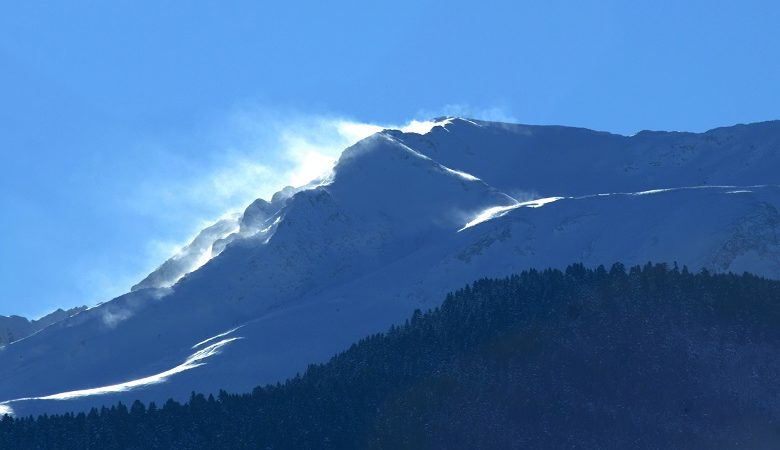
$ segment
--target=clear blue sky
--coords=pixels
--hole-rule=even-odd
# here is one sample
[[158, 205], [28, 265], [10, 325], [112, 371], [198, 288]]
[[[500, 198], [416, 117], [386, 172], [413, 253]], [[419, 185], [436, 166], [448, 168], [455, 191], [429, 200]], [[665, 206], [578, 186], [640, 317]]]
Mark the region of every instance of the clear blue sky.
[[207, 221], [290, 180], [311, 155], [330, 155], [345, 138], [333, 123], [403, 124], [410, 119], [449, 113], [538, 124], [567, 124], [630, 134], [642, 129], [702, 130], [723, 125], [780, 118], [780, 3], [769, 1], [513, 1], [501, 2], [425, 1], [365, 2], [151, 1], [71, 2], [4, 2], [0, 9], [0, 282], [0, 314], [39, 315], [58, 306], [93, 304], [123, 291]]

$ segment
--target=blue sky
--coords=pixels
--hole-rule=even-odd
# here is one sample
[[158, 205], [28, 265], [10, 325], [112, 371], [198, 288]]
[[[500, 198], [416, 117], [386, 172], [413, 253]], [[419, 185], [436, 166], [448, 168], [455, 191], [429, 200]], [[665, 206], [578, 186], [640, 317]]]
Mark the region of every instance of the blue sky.
[[125, 291], [208, 222], [284, 184], [301, 180], [338, 153], [338, 149], [371, 129], [360, 124], [390, 125], [447, 114], [538, 124], [576, 125], [628, 134], [644, 129], [703, 130], [722, 125], [780, 118], [780, 3], [767, 1], [638, 1], [438, 2], [420, 0], [387, 2], [154, 2], [150, 1], [82, 2], [6, 2], [0, 6], [0, 236], [0, 314], [40, 315], [54, 308], [95, 303]]

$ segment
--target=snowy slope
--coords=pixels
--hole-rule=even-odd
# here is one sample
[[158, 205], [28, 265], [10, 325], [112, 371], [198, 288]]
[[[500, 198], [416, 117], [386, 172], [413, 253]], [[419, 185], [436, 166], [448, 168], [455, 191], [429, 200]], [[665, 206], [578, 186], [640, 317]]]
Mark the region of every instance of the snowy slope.
[[24, 317], [18, 316], [0, 316], [0, 347], [9, 343], [26, 337], [54, 323], [61, 321], [86, 309], [86, 307], [77, 307], [68, 310], [58, 309], [36, 320], [30, 320]]
[[[191, 274], [185, 264], [171, 272], [184, 277], [171, 287], [155, 283], [77, 315], [0, 351], [0, 398], [18, 414], [88, 407], [122, 399], [164, 400], [171, 396], [184, 398], [192, 391], [247, 390], [260, 383], [279, 381], [323, 360], [360, 338], [406, 318], [416, 308], [434, 307], [446, 292], [483, 276], [501, 276], [532, 267], [561, 267], [576, 261], [598, 264], [676, 261], [695, 269], [750, 271], [780, 279], [780, 193], [774, 168], [780, 167], [780, 124], [776, 122], [714, 130], [707, 133], [641, 133], [631, 138], [565, 127], [537, 127], [448, 119], [424, 135], [385, 130], [345, 150], [330, 177], [295, 193], [289, 190], [268, 202], [258, 200], [228, 226], [204, 230], [203, 242], [191, 245], [193, 254], [215, 256]], [[525, 203], [529, 196], [548, 199]]]
[[777, 183], [776, 173], [780, 163], [780, 121], [775, 121], [715, 129], [702, 134], [644, 131], [630, 137], [578, 128], [554, 126], [531, 126], [458, 119], [451, 122], [446, 128], [438, 127], [425, 135], [391, 132], [408, 145], [453, 169], [466, 171], [500, 190], [521, 196], [531, 194], [534, 198], [567, 195], [581, 195], [612, 192], [632, 192], [667, 187], [714, 185], [748, 185]]

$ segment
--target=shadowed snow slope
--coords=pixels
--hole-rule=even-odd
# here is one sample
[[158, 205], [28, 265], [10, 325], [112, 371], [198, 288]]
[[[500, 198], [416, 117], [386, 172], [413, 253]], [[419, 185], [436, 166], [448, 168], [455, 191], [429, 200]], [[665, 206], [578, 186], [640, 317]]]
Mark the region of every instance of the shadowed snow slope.
[[780, 121], [768, 122], [715, 129], [702, 134], [644, 131], [629, 137], [584, 129], [554, 126], [532, 126], [475, 121], [455, 120], [445, 128], [437, 127], [425, 135], [393, 133], [402, 141], [448, 167], [466, 172], [505, 192], [532, 192], [544, 197], [612, 192], [632, 192], [663, 187], [692, 186], [719, 184], [737, 185], [777, 183], [776, 173], [780, 163]]
[[193, 390], [205, 392], [250, 390], [256, 384], [279, 381], [331, 356], [355, 341], [405, 319], [416, 308], [434, 307], [449, 292], [478, 277], [507, 275], [527, 268], [562, 267], [577, 260], [589, 265], [662, 261], [717, 271], [750, 271], [780, 279], [780, 194], [775, 173], [780, 164], [780, 123], [774, 122], [720, 129], [701, 134], [644, 132], [630, 138], [574, 128], [525, 126], [452, 119], [423, 135], [389, 130], [376, 134], [345, 150], [330, 177], [299, 191], [288, 190], [271, 201], [257, 201], [225, 231], [210, 234], [206, 248], [222, 245], [208, 263], [184, 276], [172, 288], [139, 289], [51, 326], [0, 351], [0, 403], [20, 414], [81, 409], [118, 400], [184, 398]]
[[12, 342], [22, 339], [54, 323], [59, 322], [88, 308], [83, 306], [66, 310], [58, 309], [36, 320], [32, 320], [19, 316], [0, 316], [0, 347]]

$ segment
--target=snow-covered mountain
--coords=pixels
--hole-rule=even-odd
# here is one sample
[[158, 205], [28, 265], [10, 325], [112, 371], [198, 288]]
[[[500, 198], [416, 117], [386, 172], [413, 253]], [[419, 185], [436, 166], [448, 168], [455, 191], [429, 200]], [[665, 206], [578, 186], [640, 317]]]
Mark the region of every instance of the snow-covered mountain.
[[54, 323], [58, 322], [87, 309], [86, 306], [72, 308], [68, 310], [58, 309], [38, 319], [32, 320], [19, 316], [0, 316], [0, 347], [12, 342], [22, 339]]
[[330, 176], [300, 189], [287, 188], [269, 201], [257, 200], [239, 217], [225, 219], [204, 230], [181, 254], [169, 260], [127, 294], [51, 326], [0, 351], [0, 408], [21, 414], [78, 409], [119, 400], [184, 398], [191, 392], [241, 391], [289, 377], [349, 346], [354, 341], [405, 319], [414, 309], [435, 307], [447, 292], [483, 276], [499, 277], [530, 268], [561, 267], [576, 261], [589, 265], [662, 261], [717, 271], [749, 271], [780, 279], [780, 180], [780, 121], [716, 129], [702, 134], [645, 132], [630, 137], [576, 128], [515, 125], [446, 117], [425, 134], [382, 131], [345, 150]]

